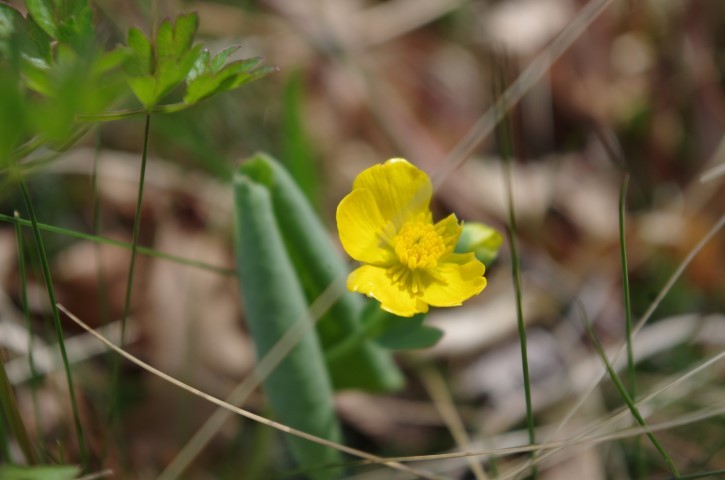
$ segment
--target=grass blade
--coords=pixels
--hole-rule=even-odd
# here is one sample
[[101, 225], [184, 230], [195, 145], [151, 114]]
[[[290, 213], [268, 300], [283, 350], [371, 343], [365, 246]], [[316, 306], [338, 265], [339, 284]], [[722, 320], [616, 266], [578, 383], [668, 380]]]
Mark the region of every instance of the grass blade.
[[649, 429], [645, 421], [628, 392], [624, 384], [612, 366], [596, 334], [583, 306], [578, 301], [577, 303], [583, 322], [597, 352], [605, 366], [608, 373], [620, 395], [639, 425], [645, 429], [648, 437], [654, 446], [663, 458], [672, 474], [677, 478], [681, 475], [671, 458], [667, 453], [654, 435]]
[[69, 392], [78, 444], [83, 465], [88, 466], [89, 459], [77, 404], [74, 385], [64, 341], [64, 337], [56, 300], [49, 264], [43, 240], [37, 224], [37, 218], [32, 203], [28, 189], [22, 177], [18, 179], [21, 189], [22, 195], [32, 223], [35, 241], [51, 306], [53, 319]]

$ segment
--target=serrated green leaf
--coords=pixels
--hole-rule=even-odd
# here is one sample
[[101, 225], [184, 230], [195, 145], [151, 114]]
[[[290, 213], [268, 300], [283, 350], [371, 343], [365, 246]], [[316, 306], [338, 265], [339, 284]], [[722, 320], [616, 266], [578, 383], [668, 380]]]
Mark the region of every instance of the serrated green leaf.
[[41, 61], [47, 65], [51, 59], [51, 39], [43, 29], [36, 23], [32, 17], [27, 17], [25, 25], [25, 31], [26, 33], [21, 50], [25, 56], [30, 58], [35, 62]]
[[198, 15], [195, 13], [184, 15], [180, 15], [176, 18], [174, 23], [167, 19], [162, 22], [158, 30], [155, 41], [156, 55], [157, 61], [161, 61], [164, 59], [173, 59], [182, 57], [191, 46], [198, 26]]
[[184, 82], [189, 72], [194, 65], [201, 52], [201, 45], [197, 45], [190, 50], [186, 51], [181, 57], [173, 60], [169, 58], [161, 59], [157, 60], [157, 69], [155, 74], [157, 82], [155, 94], [156, 104], [174, 88]]
[[199, 54], [193, 66], [190, 70], [188, 74], [186, 79], [187, 83], [193, 82], [196, 78], [209, 72], [210, 52], [206, 49], [202, 49]]
[[135, 27], [131, 27], [128, 32], [127, 37], [127, 44], [133, 53], [127, 59], [124, 65], [127, 74], [131, 76], [144, 76], [152, 73], [153, 59], [153, 52], [151, 44], [149, 40], [144, 33]]
[[31, 467], [23, 466], [4, 465], [0, 467], [0, 480], [71, 480], [76, 478], [80, 473], [80, 469], [76, 466], [63, 465], [45, 466], [35, 466]]
[[58, 40], [58, 27], [55, 15], [55, 6], [52, 0], [26, 0], [26, 6], [30, 14], [41, 28], [51, 37]]
[[[215, 55], [209, 63], [209, 70], [212, 72], [217, 72], [221, 70], [225, 65], [227, 59], [233, 54], [241, 48], [239, 45], [235, 45], [226, 48]], [[261, 58], [258, 60], [261, 61]]]
[[128, 84], [138, 99], [144, 106], [145, 108], [149, 108], [155, 105], [156, 101], [155, 91], [156, 83], [156, 79], [149, 75], [142, 77], [132, 77], [127, 79]]
[[94, 59], [92, 66], [92, 73], [98, 76], [106, 73], [124, 64], [133, 54], [132, 49], [125, 47], [118, 47], [113, 50], [105, 52]]

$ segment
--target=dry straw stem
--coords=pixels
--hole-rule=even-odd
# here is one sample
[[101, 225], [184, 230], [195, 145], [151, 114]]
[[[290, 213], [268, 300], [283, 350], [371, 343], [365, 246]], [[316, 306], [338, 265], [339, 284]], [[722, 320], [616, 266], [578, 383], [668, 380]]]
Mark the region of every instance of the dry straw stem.
[[513, 106], [519, 102], [523, 97], [536, 83], [542, 79], [551, 66], [576, 40], [610, 4], [613, 0], [592, 0], [580, 10], [578, 14], [544, 51], [540, 53], [505, 91], [459, 142], [447, 156], [433, 178], [434, 187], [440, 186], [456, 168], [462, 164], [493, 131], [496, 126]]
[[309, 441], [314, 443], [338, 450], [344, 453], [376, 463], [383, 464], [391, 468], [402, 471], [423, 478], [436, 480], [442, 478], [429, 473], [414, 469], [394, 461], [389, 461], [381, 457], [350, 447], [330, 441], [284, 425], [230, 404], [220, 399], [199, 390], [186, 384], [146, 363], [117, 346], [91, 328], [76, 316], [69, 311], [61, 304], [57, 304], [57, 308], [65, 313], [69, 318], [112, 350], [138, 366], [162, 379], [205, 400], [244, 417], [280, 431]]
[[[639, 320], [632, 331], [632, 338], [634, 338], [647, 322], [661, 302], [690, 263], [694, 258], [725, 224], [725, 215], [722, 215], [720, 218], [683, 260], [672, 274], [655, 299]], [[593, 381], [589, 389], [580, 397], [575, 405], [562, 420], [554, 433], [555, 436], [572, 418], [575, 414], [583, 405], [591, 394], [606, 375], [606, 369], [602, 369], [599, 376]], [[626, 341], [620, 345], [617, 351], [611, 359], [612, 363], [616, 363], [619, 358], [626, 349]]]
[[[457, 410], [452, 398], [449, 390], [440, 372], [429, 367], [423, 367], [420, 372], [420, 377], [424, 386], [428, 392], [436, 407], [460, 450], [470, 450], [470, 440], [466, 431], [465, 426]], [[483, 469], [479, 460], [472, 457], [468, 457], [468, 463], [473, 473], [477, 480], [485, 480], [487, 477]]]

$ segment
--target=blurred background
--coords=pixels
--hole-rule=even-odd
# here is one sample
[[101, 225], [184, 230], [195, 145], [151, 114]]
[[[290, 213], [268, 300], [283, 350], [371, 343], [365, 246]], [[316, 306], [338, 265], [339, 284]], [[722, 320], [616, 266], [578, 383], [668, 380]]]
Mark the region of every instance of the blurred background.
[[[166, 1], [94, 0], [95, 21], [109, 46], [122, 42], [130, 25], [149, 32], [154, 22], [193, 10], [200, 15], [199, 37], [213, 52], [240, 43], [239, 59], [258, 55], [281, 70], [240, 90], [220, 95], [181, 113], [153, 116], [140, 241], [144, 247], [234, 269], [231, 177], [242, 160], [260, 150], [279, 158], [301, 185], [336, 239], [335, 208], [361, 170], [392, 157], [405, 157], [435, 178], [434, 217], [453, 212], [464, 221], [485, 222], [505, 232], [508, 213], [500, 149], [491, 134], [455, 170], [449, 154], [502, 93], [501, 78], [509, 85], [537, 58], [545, 58], [555, 35], [574, 22], [587, 2], [572, 0], [364, 0]], [[571, 437], [587, 422], [610, 419], [624, 403], [606, 378], [565, 428], [554, 430], [601, 371], [601, 363], [586, 334], [575, 302], [582, 302], [605, 348], [622, 344], [625, 326], [619, 249], [618, 200], [624, 171], [631, 173], [627, 202], [627, 234], [633, 319], [639, 319], [655, 301], [675, 269], [722, 217], [725, 200], [725, 3], [717, 0], [612, 1], [509, 112], [513, 175], [534, 410], [541, 442]], [[380, 456], [423, 455], [462, 449], [446, 406], [453, 407], [468, 433], [468, 448], [481, 450], [527, 444], [524, 399], [509, 248], [504, 244], [500, 257], [487, 271], [488, 288], [461, 308], [432, 311], [426, 321], [447, 333], [432, 349], [397, 356], [408, 378], [405, 390], [388, 396], [344, 391], [335, 399], [348, 444]], [[254, 359], [234, 276], [142, 255], [137, 260], [128, 350], [160, 369], [215, 396], [223, 397], [250, 372]], [[93, 456], [117, 473], [112, 478], [156, 478], [215, 408], [122, 361], [121, 424], [105, 431], [112, 355], [69, 322], [65, 324], [84, 426]], [[101, 236], [131, 241], [144, 124], [141, 118], [103, 124], [28, 180], [42, 222], [87, 233], [93, 224], [92, 170], [97, 160]], [[22, 314], [15, 233], [10, 223], [0, 225], [0, 341], [24, 416], [54, 459], [79, 460], [41, 272], [34, 254], [28, 256], [30, 310], [34, 321], [33, 345], [39, 377], [32, 378], [28, 365], [28, 333]], [[725, 246], [721, 232], [708, 242], [664, 297], [635, 341], [639, 391], [645, 395], [723, 351], [725, 343]], [[46, 233], [58, 301], [95, 328], [122, 316], [129, 261], [128, 250]], [[240, 418], [232, 418], [182, 475], [182, 479], [298, 478], [278, 433]], [[662, 460], [643, 435], [644, 467], [633, 465], [631, 438], [570, 447], [542, 463], [540, 478], [567, 479], [667, 478]], [[725, 470], [725, 419], [720, 416], [658, 432], [658, 438], [683, 473]], [[649, 424], [660, 424], [725, 403], [722, 360], [656, 398], [646, 411]], [[428, 461], [422, 465], [449, 478], [474, 478], [465, 459]], [[503, 476], [528, 458], [524, 454], [500, 456], [486, 471]], [[349, 471], [364, 478], [390, 478], [391, 470], [359, 465]], [[7, 216], [20, 204], [19, 193], [8, 190], [0, 201]], [[268, 414], [260, 392], [245, 407]], [[627, 415], [616, 427], [632, 426]]]

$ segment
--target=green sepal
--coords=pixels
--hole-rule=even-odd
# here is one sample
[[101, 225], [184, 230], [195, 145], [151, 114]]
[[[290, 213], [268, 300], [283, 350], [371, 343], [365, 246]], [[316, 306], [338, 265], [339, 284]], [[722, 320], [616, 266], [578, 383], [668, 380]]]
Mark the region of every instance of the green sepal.
[[[276, 218], [285, 241], [287, 254], [292, 261], [309, 303], [313, 302], [332, 284], [343, 285], [348, 272], [347, 267], [331, 240], [329, 234], [303, 193], [280, 164], [265, 154], [257, 154], [243, 163], [240, 171], [266, 186], [271, 194]], [[403, 387], [404, 380], [390, 353], [370, 341], [365, 341], [360, 346], [327, 364], [333, 384], [336, 390], [353, 388], [371, 391], [393, 391]], [[337, 299], [317, 323], [317, 330], [323, 349], [327, 351], [360, 329], [360, 318], [364, 305], [363, 299], [342, 288]]]
[[466, 222], [463, 226], [463, 230], [455, 248], [455, 253], [462, 253], [473, 252], [478, 260], [482, 262], [487, 268], [491, 265], [497, 257], [503, 241], [503, 236], [495, 229], [485, 224], [477, 222]]
[[[236, 220], [236, 248], [238, 272], [248, 325], [255, 343], [258, 358], [262, 358], [279, 340], [284, 334], [302, 322], [311, 323], [305, 297], [285, 248], [267, 187], [256, 183], [243, 172], [235, 175], [234, 181]], [[338, 443], [341, 437], [332, 399], [332, 388], [318, 339], [310, 324], [307, 333], [303, 334], [297, 344], [265, 379], [263, 387], [274, 415], [286, 425]], [[338, 451], [289, 435], [287, 439], [297, 461], [304, 470], [340, 462]], [[311, 477], [317, 479], [336, 479], [339, 473], [333, 469], [316, 470]]]

